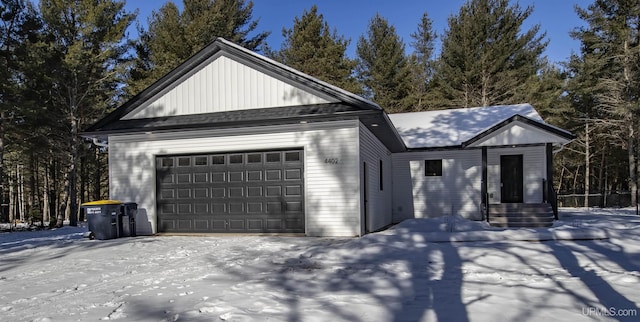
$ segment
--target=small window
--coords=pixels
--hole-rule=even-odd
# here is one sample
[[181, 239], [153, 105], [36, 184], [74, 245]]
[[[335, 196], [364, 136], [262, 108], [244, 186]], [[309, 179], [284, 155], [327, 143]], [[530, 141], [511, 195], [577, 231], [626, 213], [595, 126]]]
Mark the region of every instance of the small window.
[[266, 162], [280, 162], [281, 154], [278, 152], [274, 152], [276, 153], [267, 153], [266, 156]]
[[195, 161], [194, 161], [196, 166], [206, 166], [207, 164], [207, 157], [205, 156], [198, 156], [200, 157], [195, 157]]
[[285, 155], [285, 161], [289, 162], [296, 161], [300, 161], [300, 153], [298, 152], [286, 152]]
[[247, 162], [250, 163], [261, 163], [262, 161], [262, 154], [248, 154], [247, 157]]
[[163, 158], [162, 161], [162, 167], [173, 167], [174, 165], [174, 159], [172, 158]]
[[243, 155], [239, 154], [235, 155], [230, 155], [229, 158], [229, 163], [232, 164], [239, 164], [243, 163]]
[[383, 177], [383, 161], [381, 160], [379, 160], [379, 190], [382, 191], [383, 191], [384, 186]]
[[178, 166], [190, 166], [191, 157], [181, 157], [179, 158], [178, 159]]
[[211, 159], [211, 164], [214, 165], [224, 165], [225, 163], [225, 156], [221, 155], [216, 155], [218, 156], [212, 156]]
[[425, 160], [425, 176], [442, 176], [442, 161], [441, 159], [439, 160]]

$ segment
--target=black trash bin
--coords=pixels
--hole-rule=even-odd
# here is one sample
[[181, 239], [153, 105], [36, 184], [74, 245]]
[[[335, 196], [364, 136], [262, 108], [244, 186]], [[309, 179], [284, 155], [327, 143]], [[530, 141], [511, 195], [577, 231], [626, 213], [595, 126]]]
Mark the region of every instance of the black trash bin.
[[102, 200], [98, 201], [85, 203], [81, 205], [88, 223], [89, 237], [101, 240], [119, 238], [119, 220], [122, 203], [114, 200]]

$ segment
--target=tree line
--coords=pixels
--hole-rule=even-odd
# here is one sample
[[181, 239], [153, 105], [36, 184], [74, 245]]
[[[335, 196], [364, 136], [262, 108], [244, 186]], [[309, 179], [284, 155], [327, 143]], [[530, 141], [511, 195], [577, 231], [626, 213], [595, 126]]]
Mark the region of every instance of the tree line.
[[[127, 12], [124, 0], [40, 0], [36, 4], [27, 0], [0, 0], [0, 197], [2, 220], [40, 221], [60, 226], [65, 218], [76, 224], [79, 203], [108, 197], [107, 153], [104, 148], [80, 138], [79, 133], [130, 97], [141, 91], [217, 38], [222, 37], [327, 82], [374, 101], [390, 113], [522, 103], [531, 103], [549, 123], [572, 131], [579, 137], [556, 155], [555, 188], [561, 192], [580, 192], [631, 191], [634, 196], [637, 189], [638, 130], [640, 79], [640, 4], [634, 0], [596, 0], [586, 8], [576, 7], [576, 13], [586, 24], [573, 30], [571, 36], [580, 41], [580, 50], [563, 63], [552, 63], [543, 55], [549, 40], [539, 24], [524, 29], [524, 23], [535, 9], [504, 0], [469, 0], [447, 20], [447, 28], [440, 34], [435, 32], [428, 12], [424, 12], [406, 43], [382, 14], [376, 14], [358, 39], [348, 39], [330, 26], [316, 5], [308, 8], [281, 30], [284, 40], [282, 44], [268, 44], [266, 40], [271, 31], [260, 29], [259, 19], [253, 18], [253, 2], [243, 0], [183, 0], [181, 7], [168, 0], [142, 24], [135, 12]], [[356, 57], [349, 57], [346, 52], [352, 40], [356, 45]], [[130, 39], [126, 31], [135, 24], [139, 36]], [[442, 45], [439, 52], [435, 52], [435, 41], [439, 38]]]

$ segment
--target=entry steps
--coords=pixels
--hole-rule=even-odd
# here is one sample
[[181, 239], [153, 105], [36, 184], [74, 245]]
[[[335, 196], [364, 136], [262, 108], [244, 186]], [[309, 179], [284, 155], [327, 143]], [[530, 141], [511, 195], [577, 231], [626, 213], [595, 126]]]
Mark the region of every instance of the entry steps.
[[553, 209], [551, 205], [547, 203], [526, 204], [524, 203], [507, 203], [503, 204], [489, 204], [489, 222], [491, 226], [497, 227], [520, 228], [520, 227], [531, 228], [550, 227], [553, 225], [554, 217]]

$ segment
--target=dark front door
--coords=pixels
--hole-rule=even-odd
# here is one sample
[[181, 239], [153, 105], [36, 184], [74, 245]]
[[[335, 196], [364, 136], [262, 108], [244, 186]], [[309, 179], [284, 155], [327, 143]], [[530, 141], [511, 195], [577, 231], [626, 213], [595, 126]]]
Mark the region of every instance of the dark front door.
[[501, 203], [523, 203], [523, 155], [502, 155], [500, 158], [501, 180]]

